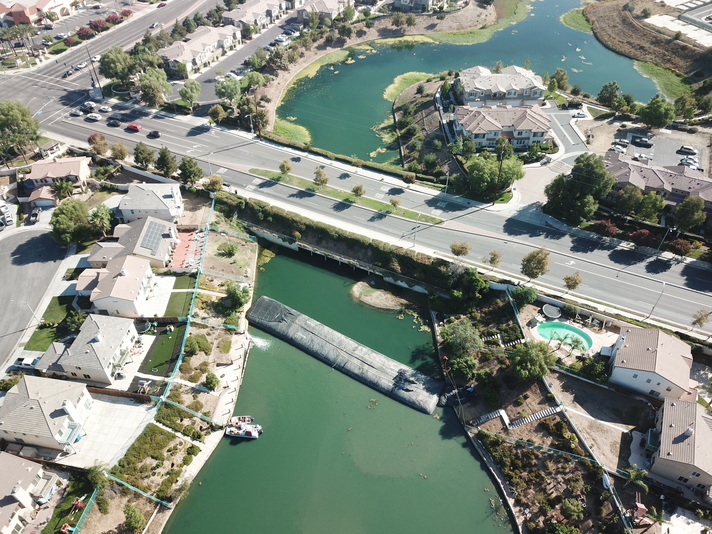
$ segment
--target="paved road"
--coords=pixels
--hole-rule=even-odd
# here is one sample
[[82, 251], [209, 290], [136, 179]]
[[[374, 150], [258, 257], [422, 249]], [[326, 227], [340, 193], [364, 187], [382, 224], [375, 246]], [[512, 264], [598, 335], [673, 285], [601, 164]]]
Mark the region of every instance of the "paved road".
[[64, 256], [64, 250], [57, 245], [47, 232], [47, 228], [27, 229], [0, 232], [0, 273], [2, 273], [2, 284], [0, 284], [0, 324], [2, 328], [0, 335], [0, 364], [7, 358], [29, 324], [34, 323], [33, 314], [42, 299], [46, 289], [55, 275], [59, 263]]

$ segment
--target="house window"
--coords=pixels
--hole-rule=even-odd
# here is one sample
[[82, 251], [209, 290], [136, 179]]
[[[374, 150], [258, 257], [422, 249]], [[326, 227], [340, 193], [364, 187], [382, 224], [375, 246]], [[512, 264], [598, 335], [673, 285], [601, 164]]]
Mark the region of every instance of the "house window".
[[653, 396], [658, 397], [660, 396], [660, 392], [654, 390], [650, 390], [649, 395]]
[[81, 367], [77, 367], [79, 366], [75, 367], [75, 369], [80, 370], [81, 370]]
[[651, 383], [651, 379], [647, 379], [646, 382], [647, 383]]
[[529, 94], [529, 90], [527, 89], [526, 88], [523, 92], [524, 95], [528, 95]]
[[666, 391], [671, 392], [672, 390], [672, 389], [669, 385], [666, 389]]
[[679, 476], [681, 477], [678, 477], [678, 481], [680, 481], [686, 484], [687, 482], [688, 484], [689, 479], [683, 476]]
[[659, 386], [662, 384], [659, 382], [658, 381], [656, 385]]
[[692, 476], [696, 477], [700, 477], [701, 475], [701, 473], [697, 472], [692, 472]]
[[77, 373], [71, 372], [70, 374], [75, 377], [78, 376]]
[[91, 379], [91, 376], [87, 374], [84, 374], [83, 377], [87, 379]]
[[639, 375], [636, 373], [637, 374], [633, 374], [632, 376], [635, 380], [636, 377], [637, 379]]
[[19, 443], [25, 443], [25, 440], [21, 438], [16, 438], [15, 441]]
[[706, 485], [702, 484], [697, 484], [697, 488], [704, 490], [706, 487]]

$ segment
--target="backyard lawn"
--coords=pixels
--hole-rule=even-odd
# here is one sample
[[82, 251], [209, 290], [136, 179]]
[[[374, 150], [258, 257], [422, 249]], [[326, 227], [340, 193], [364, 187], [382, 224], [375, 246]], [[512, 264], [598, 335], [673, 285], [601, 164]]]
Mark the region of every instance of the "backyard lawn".
[[[59, 531], [61, 526], [65, 523], [72, 525], [76, 524], [82, 513], [83, 509], [78, 509], [75, 513], [70, 516], [69, 513], [73, 507], [74, 500], [81, 497], [91, 495], [93, 488], [84, 475], [73, 475], [69, 482], [67, 494], [56, 506], [48, 523], [41, 531], [42, 534], [52, 534]], [[89, 500], [85, 498], [84, 500], [85, 504]]]
[[164, 314], [167, 317], [185, 317], [188, 315], [193, 292], [183, 291], [173, 292], [171, 296]]
[[163, 375], [167, 374], [169, 365], [174, 353], [178, 350], [176, 346], [180, 347], [184, 336], [186, 326], [182, 325], [175, 328], [171, 334], [166, 333], [165, 328], [161, 328], [161, 333], [156, 339], [146, 359], [142, 365], [142, 370], [146, 372], [158, 373]]
[[193, 289], [195, 286], [196, 279], [194, 276], [186, 275], [176, 276], [175, 284], [174, 285], [173, 290], [184, 289]]
[[[49, 327], [37, 327], [29, 340], [25, 346], [25, 350], [38, 351], [46, 351], [52, 343], [58, 341], [68, 333], [64, 327], [55, 326]], [[50, 302], [42, 317], [42, 322], [58, 325], [63, 322], [68, 313], [72, 310], [73, 296], [65, 296], [61, 297], [54, 297]]]

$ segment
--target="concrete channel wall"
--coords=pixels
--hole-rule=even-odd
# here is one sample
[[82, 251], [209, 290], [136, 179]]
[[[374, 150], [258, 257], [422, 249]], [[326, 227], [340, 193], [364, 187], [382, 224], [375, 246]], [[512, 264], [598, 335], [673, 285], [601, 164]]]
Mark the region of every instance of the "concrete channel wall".
[[277, 301], [263, 296], [247, 311], [247, 320], [253, 325], [288, 342], [336, 369], [380, 392], [406, 405], [431, 415], [435, 409], [443, 383], [426, 376], [421, 373], [363, 345], [348, 337]]

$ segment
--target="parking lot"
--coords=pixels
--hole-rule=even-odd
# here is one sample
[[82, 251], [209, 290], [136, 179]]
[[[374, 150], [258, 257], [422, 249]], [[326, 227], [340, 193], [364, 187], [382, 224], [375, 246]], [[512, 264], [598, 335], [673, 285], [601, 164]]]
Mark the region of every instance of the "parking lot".
[[653, 146], [640, 146], [648, 143], [639, 141], [643, 134], [625, 130], [615, 137], [630, 141], [630, 145], [625, 148], [625, 154], [631, 157], [650, 160], [652, 164], [666, 167], [680, 165], [681, 159], [689, 155], [679, 151], [682, 146], [690, 146], [698, 151], [697, 157], [699, 161], [698, 169], [706, 174], [706, 169], [709, 156], [708, 147], [692, 144], [688, 136], [676, 136], [674, 131], [661, 131], [660, 135], [655, 135], [649, 139]]

